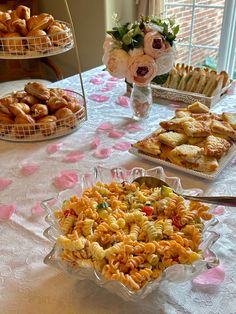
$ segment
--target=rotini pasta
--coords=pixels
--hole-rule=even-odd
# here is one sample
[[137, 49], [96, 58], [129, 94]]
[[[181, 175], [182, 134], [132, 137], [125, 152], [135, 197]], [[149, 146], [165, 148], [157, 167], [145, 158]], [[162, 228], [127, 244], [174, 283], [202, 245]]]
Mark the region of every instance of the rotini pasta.
[[202, 257], [199, 247], [202, 240], [203, 221], [211, 219], [212, 215], [208, 211], [208, 206], [197, 202], [185, 202], [184, 198], [177, 195], [172, 191], [167, 195], [163, 195], [161, 188], [148, 188], [144, 185], [139, 186], [138, 183], [131, 183], [125, 182], [121, 183], [113, 182], [109, 184], [99, 182], [91, 188], [86, 189], [80, 198], [73, 196], [64, 202], [61, 209], [55, 211], [55, 216], [59, 221], [62, 233], [57, 240], [57, 244], [61, 249], [61, 258], [73, 267], [92, 267], [103, 275], [106, 279], [119, 281], [132, 290], [139, 290], [149, 282], [158, 278], [167, 267], [177, 264], [190, 264]]

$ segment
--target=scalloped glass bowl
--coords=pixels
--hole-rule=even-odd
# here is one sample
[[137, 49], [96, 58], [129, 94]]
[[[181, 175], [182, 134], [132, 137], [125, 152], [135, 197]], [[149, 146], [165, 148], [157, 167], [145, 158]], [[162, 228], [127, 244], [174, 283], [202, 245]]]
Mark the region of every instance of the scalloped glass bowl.
[[98, 285], [107, 289], [111, 292], [120, 296], [125, 300], [130, 301], [138, 300], [144, 298], [159, 286], [163, 281], [182, 282], [190, 280], [205, 271], [218, 265], [219, 261], [216, 255], [211, 249], [212, 246], [219, 237], [219, 234], [212, 229], [218, 222], [217, 218], [213, 218], [204, 224], [203, 237], [203, 241], [201, 244], [201, 249], [205, 258], [197, 261], [190, 265], [182, 264], [173, 265], [165, 269], [161, 277], [147, 284], [138, 291], [132, 291], [121, 283], [117, 281], [104, 279], [102, 275], [91, 268], [86, 268], [74, 269], [66, 262], [61, 260], [60, 254], [60, 250], [55, 243], [58, 236], [61, 234], [58, 222], [54, 217], [54, 210], [61, 208], [63, 201], [70, 198], [73, 195], [81, 195], [83, 190], [94, 185], [98, 181], [108, 183], [115, 180], [119, 182], [126, 181], [131, 182], [136, 178], [140, 176], [154, 176], [166, 181], [176, 192], [194, 195], [199, 195], [203, 191], [199, 189], [183, 189], [179, 178], [175, 177], [167, 177], [162, 167], [157, 167], [147, 170], [140, 168], [134, 168], [130, 170], [123, 168], [106, 168], [99, 166], [94, 168], [92, 174], [80, 174], [80, 183], [72, 190], [66, 190], [59, 193], [56, 199], [50, 199], [42, 202], [42, 206], [47, 210], [48, 214], [44, 220], [51, 226], [44, 231], [44, 236], [49, 239], [53, 246], [52, 251], [44, 258], [44, 263], [60, 269], [75, 276], [80, 280], [87, 279], [94, 281]]

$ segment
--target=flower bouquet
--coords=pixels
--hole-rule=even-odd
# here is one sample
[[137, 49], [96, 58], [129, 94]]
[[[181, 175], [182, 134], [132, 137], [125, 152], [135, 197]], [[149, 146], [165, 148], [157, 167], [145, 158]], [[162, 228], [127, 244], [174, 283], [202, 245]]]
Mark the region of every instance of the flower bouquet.
[[[168, 73], [172, 68], [175, 62], [176, 52], [173, 44], [179, 31], [179, 25], [175, 25], [174, 19], [163, 20], [157, 17], [142, 17], [133, 23], [128, 23], [121, 25], [116, 15], [114, 19], [116, 25], [113, 29], [108, 31], [103, 46], [104, 50], [103, 61], [108, 72], [113, 76], [119, 78], [125, 78], [126, 82], [133, 86], [133, 93], [136, 88], [141, 94], [139, 93], [138, 107], [143, 109], [145, 116], [146, 115], [145, 103], [150, 108], [148, 101], [144, 102], [140, 100], [140, 94], [144, 98], [150, 97], [151, 89], [149, 85], [153, 82], [160, 84], [164, 83], [168, 76]], [[134, 100], [131, 93], [131, 101]]]

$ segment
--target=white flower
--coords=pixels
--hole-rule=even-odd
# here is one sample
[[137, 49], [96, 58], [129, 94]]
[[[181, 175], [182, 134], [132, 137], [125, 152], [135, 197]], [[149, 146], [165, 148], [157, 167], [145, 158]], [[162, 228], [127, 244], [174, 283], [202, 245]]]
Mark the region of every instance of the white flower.
[[157, 70], [157, 75], [161, 75], [167, 73], [173, 68], [175, 61], [175, 53], [173, 49], [170, 50], [166, 52], [163, 52], [161, 56], [157, 59], [156, 58]]
[[128, 52], [131, 57], [138, 56], [140, 56], [144, 54], [144, 52], [143, 47], [139, 47], [139, 48], [130, 49]]
[[154, 23], [146, 23], [145, 26], [146, 31], [148, 32], [152, 31], [153, 33], [153, 31], [161, 33], [163, 32], [163, 27], [158, 25]]
[[119, 78], [125, 78], [126, 76], [127, 71], [128, 67], [128, 61], [130, 57], [128, 53], [125, 51], [121, 49], [115, 49], [111, 51], [110, 52], [108, 56], [107, 65], [106, 63], [107, 68], [106, 68], [109, 73], [113, 76]]

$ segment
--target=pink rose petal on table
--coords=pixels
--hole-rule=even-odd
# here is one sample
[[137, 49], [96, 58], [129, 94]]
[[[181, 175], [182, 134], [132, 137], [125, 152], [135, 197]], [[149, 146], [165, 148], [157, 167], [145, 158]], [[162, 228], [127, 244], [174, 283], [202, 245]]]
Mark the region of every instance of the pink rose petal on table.
[[225, 272], [222, 266], [220, 265], [205, 272], [193, 279], [193, 283], [197, 285], [217, 285], [221, 284], [224, 280], [225, 276]]
[[113, 130], [111, 130], [108, 135], [110, 138], [122, 138], [120, 137], [124, 136], [125, 132]]
[[101, 102], [105, 102], [109, 100], [109, 96], [101, 95], [97, 94], [93, 94], [89, 96], [88, 97], [88, 98], [94, 101]]
[[31, 175], [32, 174], [39, 170], [40, 167], [39, 164], [32, 162], [28, 162], [28, 163], [22, 166], [20, 170], [20, 173], [25, 176]]
[[105, 87], [109, 88], [113, 88], [112, 89], [117, 86], [117, 83], [115, 82], [106, 82]]
[[78, 176], [76, 172], [77, 171], [71, 170], [66, 170], [62, 171], [55, 177], [54, 182], [54, 186], [59, 190], [63, 190], [71, 188], [75, 186], [78, 181]]
[[110, 87], [104, 87], [99, 90], [102, 92], [107, 92], [112, 90], [114, 88]]
[[8, 187], [13, 181], [9, 179], [1, 178], [0, 176], [0, 191], [2, 191]]
[[97, 131], [109, 131], [113, 129], [113, 127], [112, 123], [108, 122], [105, 122], [101, 124], [97, 127]]
[[41, 202], [39, 201], [37, 201], [33, 208], [31, 208], [32, 215], [33, 214], [38, 215], [44, 214], [45, 210], [41, 205]]
[[138, 124], [136, 123], [130, 123], [132, 124], [128, 124], [126, 127], [127, 131], [134, 133], [140, 131], [144, 129]]
[[89, 80], [91, 81], [90, 82], [95, 85], [100, 85], [104, 83], [105, 82], [101, 79], [97, 78], [93, 78]]
[[228, 95], [234, 95], [235, 94], [234, 89], [228, 89], [227, 94]]
[[107, 75], [107, 73], [98, 73], [97, 76], [102, 77], [108, 76]]
[[124, 151], [128, 150], [131, 146], [131, 143], [129, 142], [123, 141], [125, 142], [120, 142], [115, 144], [114, 146], [113, 144], [113, 148], [117, 150]]
[[105, 158], [109, 157], [112, 153], [113, 150], [110, 148], [104, 148], [100, 149], [94, 152], [94, 157], [99, 158]]
[[80, 160], [84, 159], [85, 155], [86, 154], [82, 151], [78, 150], [77, 151], [73, 151], [65, 155], [64, 160], [62, 161], [67, 162], [72, 162], [70, 163], [76, 162]]
[[97, 136], [96, 135], [90, 144], [90, 146], [92, 149], [96, 149], [100, 144], [100, 138]]
[[121, 106], [124, 107], [129, 107], [130, 103], [130, 101], [129, 97], [125, 96], [119, 96], [117, 99], [116, 103]]
[[47, 152], [50, 154], [52, 154], [56, 152], [62, 148], [63, 144], [64, 143], [53, 143], [55, 144], [51, 144], [47, 145]]
[[10, 218], [15, 211], [16, 209], [16, 205], [14, 204], [0, 204], [0, 219], [10, 219]]
[[120, 79], [115, 77], [111, 77], [107, 80], [112, 81], [118, 81], [122, 79]]
[[225, 213], [225, 206], [219, 205], [220, 206], [216, 206], [212, 212], [214, 215], [221, 215]]

